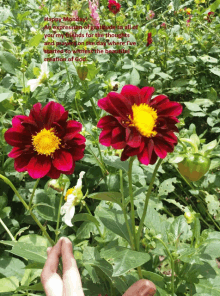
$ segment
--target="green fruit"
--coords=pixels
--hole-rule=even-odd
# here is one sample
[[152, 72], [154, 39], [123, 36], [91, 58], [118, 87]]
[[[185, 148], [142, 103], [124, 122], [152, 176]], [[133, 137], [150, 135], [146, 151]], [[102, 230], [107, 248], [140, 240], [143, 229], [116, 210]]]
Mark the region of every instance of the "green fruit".
[[182, 160], [179, 164], [178, 162], [178, 167], [181, 174], [189, 180], [192, 181], [197, 181], [203, 177], [208, 171], [210, 167], [211, 162], [209, 158], [204, 156], [199, 153], [195, 153], [191, 154], [187, 154], [183, 161]]

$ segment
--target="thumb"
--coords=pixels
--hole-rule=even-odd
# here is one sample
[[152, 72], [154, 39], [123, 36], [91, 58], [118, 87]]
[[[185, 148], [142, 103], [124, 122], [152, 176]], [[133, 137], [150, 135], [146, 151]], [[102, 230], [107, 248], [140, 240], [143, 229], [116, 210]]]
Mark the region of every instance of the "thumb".
[[127, 290], [123, 296], [153, 296], [156, 292], [156, 287], [153, 282], [150, 281], [145, 279], [142, 279], [136, 282]]

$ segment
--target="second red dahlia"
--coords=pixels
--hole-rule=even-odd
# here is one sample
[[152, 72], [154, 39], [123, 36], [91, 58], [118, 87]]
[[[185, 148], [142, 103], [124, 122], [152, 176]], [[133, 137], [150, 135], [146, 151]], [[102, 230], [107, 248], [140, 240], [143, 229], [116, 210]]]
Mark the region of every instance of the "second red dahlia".
[[155, 90], [153, 87], [145, 87], [141, 89], [133, 85], [127, 85], [122, 88], [121, 93], [111, 92], [106, 97], [99, 100], [98, 102], [98, 106], [112, 115], [103, 116], [98, 122], [97, 127], [102, 129], [99, 139], [100, 143], [105, 146], [111, 146], [115, 149], [123, 149], [120, 160], [125, 161], [131, 156], [137, 155], [138, 159], [141, 163], [146, 165], [155, 163], [158, 157], [165, 158], [168, 152], [173, 152], [174, 147], [177, 143], [177, 138], [174, 132], [178, 132], [178, 128], [174, 125], [180, 121], [175, 117], [182, 113], [182, 107], [179, 103], [170, 101], [166, 95], [159, 95], [152, 99], [152, 96]]

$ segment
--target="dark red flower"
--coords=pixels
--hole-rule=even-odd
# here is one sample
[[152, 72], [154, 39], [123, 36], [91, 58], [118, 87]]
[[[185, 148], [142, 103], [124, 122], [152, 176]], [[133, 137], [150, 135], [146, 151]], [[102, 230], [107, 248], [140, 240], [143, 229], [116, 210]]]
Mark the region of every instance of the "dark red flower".
[[164, 21], [161, 25], [161, 27], [166, 28], [166, 23]]
[[121, 6], [121, 5], [114, 0], [109, 0], [109, 2], [108, 7], [111, 12], [116, 15], [120, 10]]
[[178, 128], [174, 125], [179, 121], [176, 117], [182, 113], [182, 107], [179, 103], [170, 101], [166, 95], [159, 95], [152, 99], [151, 98], [155, 90], [153, 87], [145, 87], [141, 89], [133, 85], [127, 85], [122, 88], [121, 93], [111, 92], [106, 97], [99, 100], [98, 102], [98, 106], [112, 115], [103, 116], [98, 122], [97, 127], [103, 129], [99, 138], [100, 143], [105, 146], [111, 146], [115, 149], [124, 149], [121, 155], [121, 160], [125, 161], [131, 156], [137, 155], [138, 159], [141, 163], [146, 165], [155, 163], [158, 157], [163, 158], [167, 157], [167, 152], [173, 152], [174, 147], [177, 143], [177, 138], [174, 132], [178, 132]]
[[16, 116], [12, 119], [12, 127], [5, 132], [5, 139], [8, 144], [14, 147], [8, 156], [15, 159], [14, 164], [15, 170], [22, 172], [28, 171], [29, 175], [34, 179], [41, 178], [45, 176], [55, 179], [59, 178], [60, 174], [72, 174], [75, 167], [75, 161], [82, 159], [84, 155], [85, 143], [85, 138], [79, 133], [82, 128], [82, 124], [76, 121], [72, 120], [67, 121], [68, 113], [61, 104], [53, 102], [49, 102], [43, 109], [40, 103], [35, 104], [31, 110], [29, 116], [20, 115]]
[[211, 22], [213, 17], [214, 17], [214, 11], [213, 13], [212, 11], [208, 13], [207, 20], [209, 23]]
[[147, 45], [145, 46], [148, 46], [153, 42], [152, 37], [152, 33], [150, 33], [152, 32], [148, 33], [147, 41]]

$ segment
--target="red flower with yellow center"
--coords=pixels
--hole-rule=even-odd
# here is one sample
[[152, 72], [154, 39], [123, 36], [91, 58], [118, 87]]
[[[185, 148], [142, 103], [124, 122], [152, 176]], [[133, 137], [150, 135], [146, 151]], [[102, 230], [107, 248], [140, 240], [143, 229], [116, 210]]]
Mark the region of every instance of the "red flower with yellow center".
[[47, 176], [53, 179], [59, 178], [60, 174], [72, 174], [75, 167], [75, 161], [82, 159], [84, 155], [83, 153], [85, 148], [85, 138], [79, 134], [82, 128], [82, 124], [76, 121], [72, 120], [67, 121], [68, 113], [61, 104], [53, 102], [49, 102], [43, 109], [40, 103], [35, 104], [31, 110], [29, 116], [17, 115], [12, 120], [12, 127], [5, 132], [5, 139], [8, 144], [14, 147], [8, 155], [9, 157], [14, 158], [14, 166], [16, 171], [21, 172], [28, 171], [29, 175], [35, 179]]
[[164, 158], [167, 156], [167, 152], [173, 152], [174, 147], [177, 143], [177, 138], [174, 132], [178, 132], [178, 128], [174, 125], [180, 121], [175, 117], [182, 113], [182, 107], [179, 103], [170, 101], [166, 95], [158, 95], [152, 99], [152, 96], [155, 90], [153, 87], [145, 87], [140, 90], [137, 86], [127, 85], [122, 88], [121, 93], [111, 92], [106, 97], [99, 100], [98, 102], [98, 106], [112, 115], [103, 116], [98, 122], [97, 127], [103, 129], [99, 138], [100, 143], [105, 146], [111, 146], [115, 149], [124, 149], [121, 155], [121, 160], [125, 161], [131, 156], [137, 155], [139, 161], [146, 165], [156, 163], [157, 157]]

